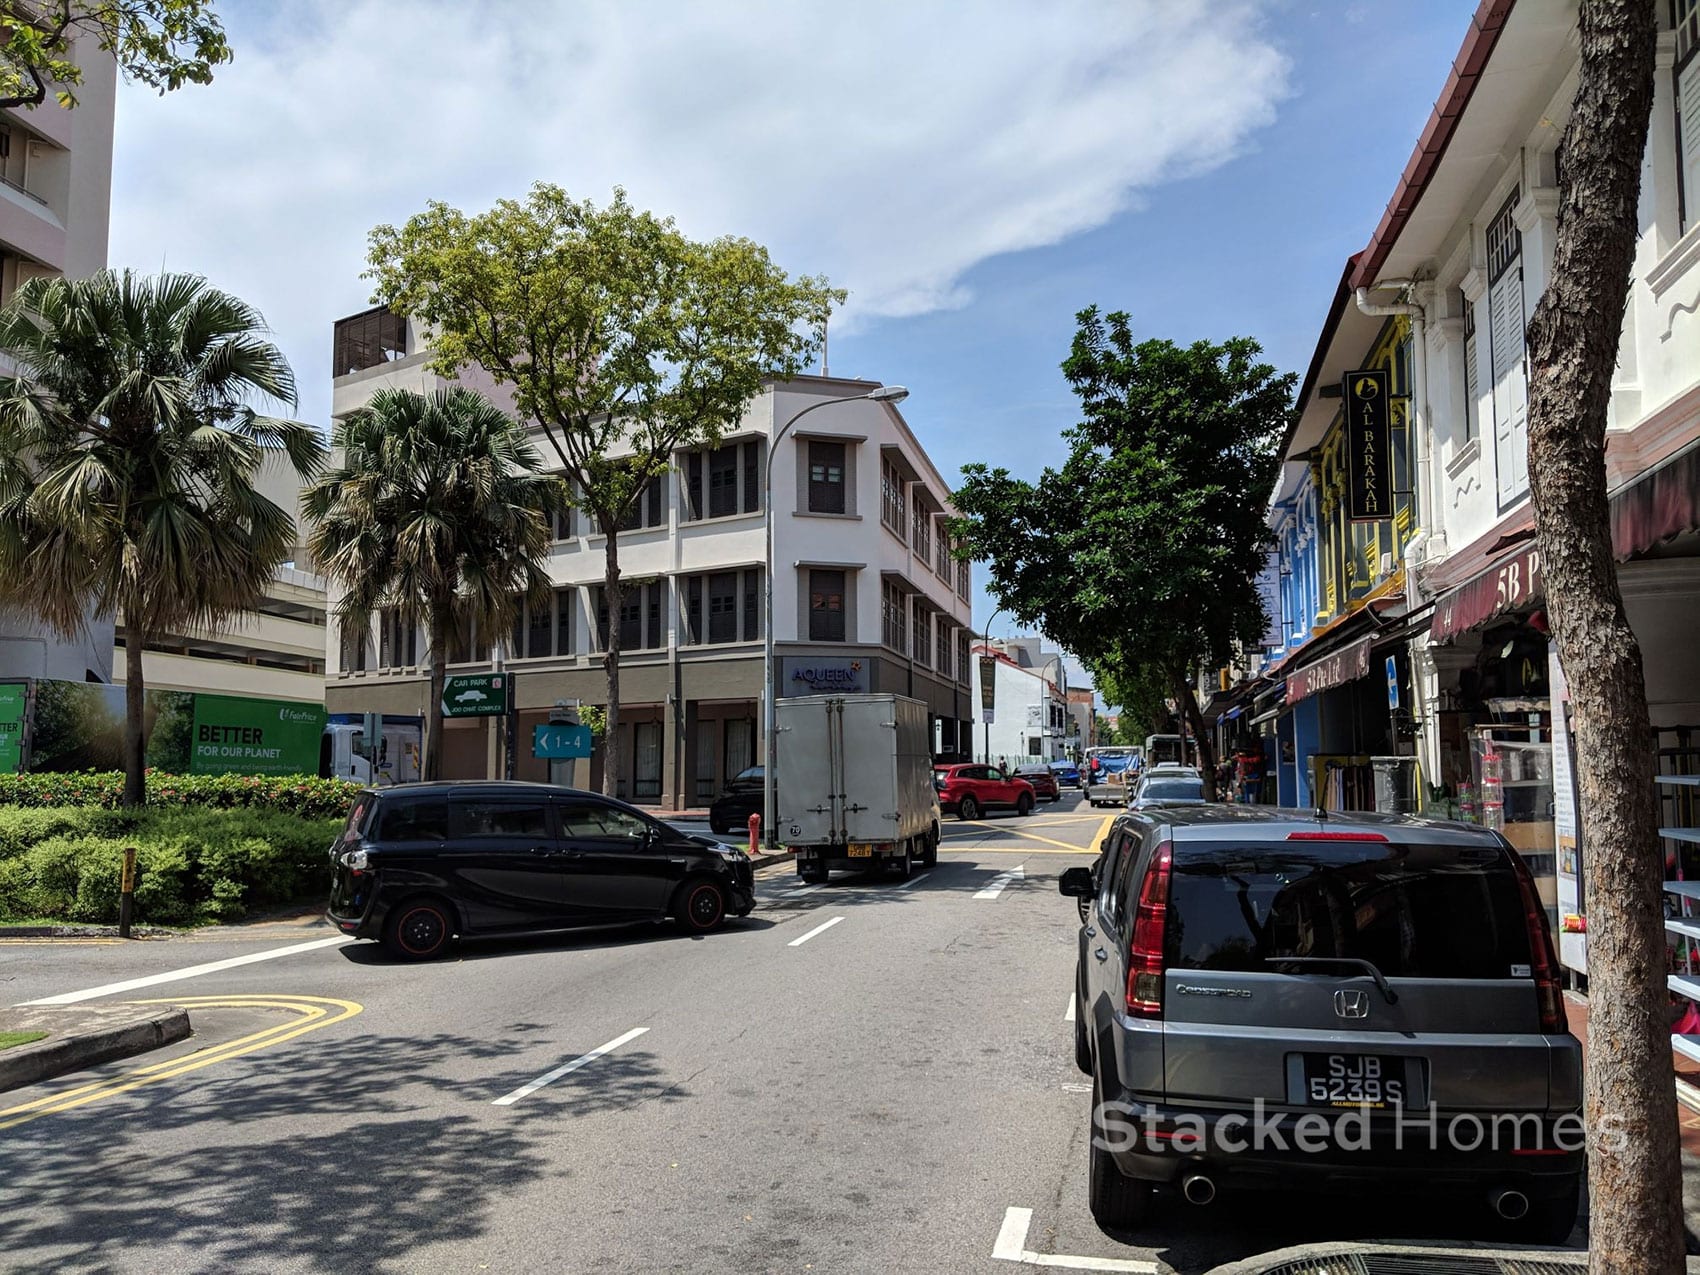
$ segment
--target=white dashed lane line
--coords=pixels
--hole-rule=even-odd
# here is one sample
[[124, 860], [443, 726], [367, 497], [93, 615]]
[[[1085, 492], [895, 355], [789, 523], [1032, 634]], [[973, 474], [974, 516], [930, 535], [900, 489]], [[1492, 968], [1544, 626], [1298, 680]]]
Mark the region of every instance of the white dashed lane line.
[[796, 939], [789, 942], [786, 946], [793, 947], [799, 947], [818, 935], [831, 928], [845, 919], [843, 915], [835, 916]]
[[983, 888], [973, 895], [973, 899], [996, 900], [1004, 890], [1016, 880], [1024, 878], [1024, 865], [1018, 865], [1012, 869], [997, 875]]

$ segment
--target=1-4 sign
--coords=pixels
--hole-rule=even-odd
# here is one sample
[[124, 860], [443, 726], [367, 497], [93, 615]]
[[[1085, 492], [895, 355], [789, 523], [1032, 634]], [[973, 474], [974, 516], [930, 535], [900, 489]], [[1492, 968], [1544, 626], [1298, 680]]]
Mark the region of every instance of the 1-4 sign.
[[444, 717], [498, 716], [507, 713], [509, 705], [510, 677], [503, 673], [450, 676], [446, 678], [441, 704]]

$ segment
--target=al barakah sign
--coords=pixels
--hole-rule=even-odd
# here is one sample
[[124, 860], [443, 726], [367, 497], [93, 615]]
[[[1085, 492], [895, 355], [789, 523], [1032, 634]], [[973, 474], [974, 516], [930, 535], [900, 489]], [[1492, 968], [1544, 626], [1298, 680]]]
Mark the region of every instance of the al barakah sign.
[[1290, 705], [1299, 700], [1368, 675], [1370, 669], [1371, 637], [1366, 637], [1328, 657], [1303, 667], [1288, 675], [1286, 681], [1286, 703]]

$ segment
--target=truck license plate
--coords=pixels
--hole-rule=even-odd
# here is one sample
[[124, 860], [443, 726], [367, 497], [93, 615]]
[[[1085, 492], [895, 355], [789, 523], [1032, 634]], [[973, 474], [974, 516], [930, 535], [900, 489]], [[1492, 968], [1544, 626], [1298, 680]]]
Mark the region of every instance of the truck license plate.
[[849, 857], [872, 857], [873, 853], [873, 845], [864, 843], [857, 843], [849, 845], [848, 852]]

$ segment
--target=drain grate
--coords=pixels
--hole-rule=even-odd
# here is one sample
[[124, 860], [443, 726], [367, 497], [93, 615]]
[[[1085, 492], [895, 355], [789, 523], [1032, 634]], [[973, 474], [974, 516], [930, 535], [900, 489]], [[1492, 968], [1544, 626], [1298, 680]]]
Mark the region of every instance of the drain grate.
[[1570, 1275], [1586, 1268], [1587, 1254], [1518, 1257], [1464, 1254], [1456, 1251], [1398, 1252], [1363, 1250], [1282, 1259], [1274, 1254], [1277, 1264], [1264, 1267], [1235, 1266], [1236, 1272], [1261, 1275]]

